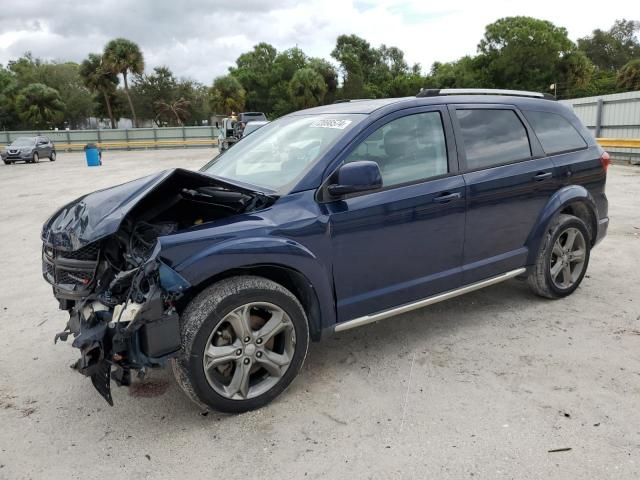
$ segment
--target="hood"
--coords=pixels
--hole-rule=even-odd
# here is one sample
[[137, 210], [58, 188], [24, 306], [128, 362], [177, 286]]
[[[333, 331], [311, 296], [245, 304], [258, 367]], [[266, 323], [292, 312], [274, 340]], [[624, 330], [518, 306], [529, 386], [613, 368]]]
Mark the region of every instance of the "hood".
[[131, 212], [142, 200], [161, 186], [173, 183], [180, 185], [191, 181], [198, 186], [207, 185], [231, 189], [240, 192], [252, 194], [261, 194], [242, 186], [236, 185], [202, 173], [178, 168], [167, 170], [119, 185], [94, 192], [83, 196], [62, 207], [44, 223], [42, 233], [42, 241], [59, 249], [71, 251], [79, 249], [116, 232], [127, 214]]

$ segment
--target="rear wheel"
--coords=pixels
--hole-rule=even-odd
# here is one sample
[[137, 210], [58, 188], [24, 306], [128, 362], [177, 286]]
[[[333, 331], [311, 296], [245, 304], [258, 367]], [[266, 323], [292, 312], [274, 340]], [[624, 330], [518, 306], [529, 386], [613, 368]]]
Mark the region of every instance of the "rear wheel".
[[181, 333], [182, 339], [182, 355], [173, 361], [174, 374], [181, 387], [196, 403], [223, 412], [238, 413], [259, 408], [267, 404], [285, 390], [300, 370], [305, 359], [309, 340], [308, 324], [303, 308], [293, 294], [280, 285], [262, 277], [242, 276], [224, 280], [206, 289], [189, 304], [182, 317]]
[[577, 289], [583, 279], [587, 269], [590, 256], [591, 241], [589, 231], [585, 223], [580, 219], [572, 215], [560, 214], [548, 230], [535, 265], [528, 278], [529, 285], [536, 294], [548, 298], [560, 298], [570, 294]]
[[51, 161], [55, 161], [56, 159], [56, 152], [54, 151], [52, 151], [49, 156], [49, 160]]

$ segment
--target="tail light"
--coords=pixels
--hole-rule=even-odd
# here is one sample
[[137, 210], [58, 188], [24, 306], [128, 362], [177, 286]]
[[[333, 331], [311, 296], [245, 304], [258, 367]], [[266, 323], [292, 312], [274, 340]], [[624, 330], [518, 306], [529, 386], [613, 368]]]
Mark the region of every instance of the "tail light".
[[611, 161], [610, 156], [608, 152], [604, 151], [601, 156], [600, 159], [604, 172], [607, 173], [607, 171], [612, 162]]

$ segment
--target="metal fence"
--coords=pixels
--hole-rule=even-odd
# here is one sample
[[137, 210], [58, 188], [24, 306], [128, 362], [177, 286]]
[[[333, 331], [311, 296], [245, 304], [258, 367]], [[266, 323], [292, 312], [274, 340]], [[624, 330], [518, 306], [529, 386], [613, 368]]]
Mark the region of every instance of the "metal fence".
[[9, 144], [18, 137], [42, 135], [51, 139], [55, 144], [58, 151], [82, 150], [87, 143], [95, 143], [102, 149], [106, 150], [127, 149], [148, 149], [186, 147], [205, 147], [217, 145], [218, 141], [219, 129], [213, 126], [199, 126], [197, 127], [174, 127], [152, 128], [116, 129], [74, 130], [51, 131], [47, 130], [37, 131], [6, 131], [0, 132], [0, 145], [4, 146]]
[[614, 160], [618, 161], [640, 163], [640, 91], [566, 100], [562, 101], [572, 106], [576, 114], [581, 120], [594, 134], [598, 141], [612, 156]]

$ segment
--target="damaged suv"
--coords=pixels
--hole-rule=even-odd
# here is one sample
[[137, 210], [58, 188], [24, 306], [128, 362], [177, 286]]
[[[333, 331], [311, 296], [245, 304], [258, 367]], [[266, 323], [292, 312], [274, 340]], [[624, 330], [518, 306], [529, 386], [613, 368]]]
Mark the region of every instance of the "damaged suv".
[[112, 405], [111, 381], [128, 386], [134, 373], [171, 363], [179, 385], [198, 405], [226, 412], [240, 412], [262, 407], [283, 391], [301, 369], [310, 339], [374, 322], [512, 278], [526, 279], [536, 294], [556, 299], [573, 293], [585, 276], [591, 248], [605, 236], [608, 223], [605, 184], [609, 158], [569, 108], [540, 94], [530, 92], [425, 90], [415, 97], [344, 102], [294, 113], [268, 124], [196, 172], [175, 168], [81, 197], [60, 209], [43, 225], [43, 273], [60, 305], [70, 316], [67, 326], [55, 339], [71, 340], [81, 355], [74, 368], [89, 377], [100, 394]]

